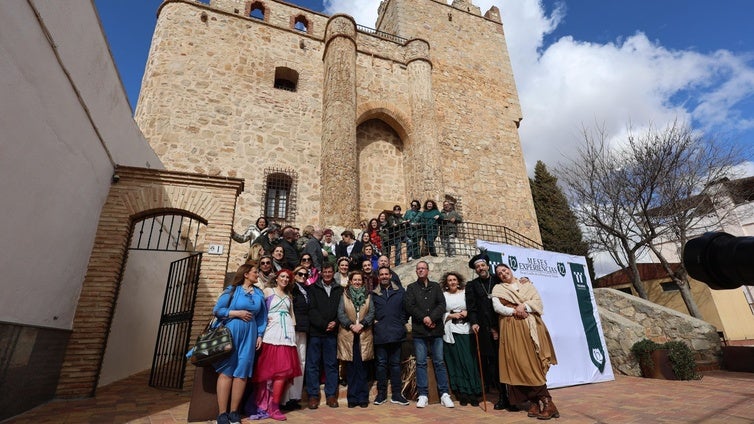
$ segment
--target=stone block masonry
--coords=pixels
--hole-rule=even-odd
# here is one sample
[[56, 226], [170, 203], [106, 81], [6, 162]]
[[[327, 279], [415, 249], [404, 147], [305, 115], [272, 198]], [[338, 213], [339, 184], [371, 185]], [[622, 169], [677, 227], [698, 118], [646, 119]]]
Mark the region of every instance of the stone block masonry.
[[669, 341], [681, 341], [688, 345], [695, 353], [698, 364], [712, 364], [719, 365], [721, 356], [720, 340], [716, 329], [713, 325], [703, 321], [617, 290], [606, 288], [595, 288], [594, 292], [595, 300], [599, 308], [605, 338], [614, 370], [626, 375], [641, 376], [637, 361], [631, 352], [631, 348], [635, 342], [645, 338], [661, 343]]
[[[441, 200], [448, 194], [462, 201], [465, 220], [506, 226], [538, 242], [540, 238], [517, 128], [522, 117], [499, 11], [494, 7], [484, 14], [469, 1], [389, 0], [382, 3], [375, 32], [357, 28], [352, 18], [344, 15], [328, 16], [282, 1], [211, 0], [209, 6], [186, 0], [168, 0], [161, 4], [135, 117], [141, 129], [168, 169], [244, 179], [246, 189], [239, 198], [234, 228], [240, 233], [266, 211], [268, 189], [265, 171], [274, 168], [296, 175], [295, 212], [276, 219], [298, 225], [355, 226], [359, 220], [374, 217], [387, 205], [400, 204], [405, 208], [412, 198]], [[292, 89], [275, 88], [281, 68], [297, 78]], [[233, 244], [230, 260], [234, 265], [242, 261], [248, 245]]]

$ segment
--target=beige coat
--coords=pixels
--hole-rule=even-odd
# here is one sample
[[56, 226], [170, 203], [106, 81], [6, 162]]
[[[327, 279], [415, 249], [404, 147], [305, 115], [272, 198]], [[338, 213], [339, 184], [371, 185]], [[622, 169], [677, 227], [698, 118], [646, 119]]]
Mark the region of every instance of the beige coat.
[[[348, 361], [353, 361], [353, 353], [354, 333], [348, 329], [341, 326], [338, 333], [337, 356], [339, 360]], [[364, 361], [374, 359], [373, 336], [372, 325], [364, 328], [360, 336], [361, 359]], [[344, 307], [346, 314], [352, 322], [356, 322], [356, 310], [350, 298], [344, 292], [343, 299]], [[360, 311], [362, 315], [366, 315], [367, 311], [372, 308], [371, 301], [371, 296], [367, 296], [366, 300]]]

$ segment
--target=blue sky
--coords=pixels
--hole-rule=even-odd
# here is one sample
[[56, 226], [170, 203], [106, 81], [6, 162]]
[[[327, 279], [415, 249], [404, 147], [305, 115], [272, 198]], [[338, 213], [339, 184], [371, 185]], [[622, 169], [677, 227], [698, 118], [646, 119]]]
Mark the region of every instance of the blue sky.
[[[748, 161], [754, 161], [754, 32], [749, 21], [754, 14], [754, 0], [726, 0], [714, 3], [691, 0], [648, 0], [616, 1], [582, 0], [472, 0], [484, 12], [493, 4], [500, 8], [524, 116], [520, 131], [526, 162], [531, 171], [537, 159], [555, 167], [580, 145], [582, 128], [604, 127], [616, 144], [625, 136], [629, 122], [636, 132], [650, 125], [661, 126], [675, 119], [686, 121], [710, 136], [741, 146]], [[94, 0], [132, 107], [135, 107], [160, 0]], [[373, 27], [379, 0], [287, 0], [292, 3], [329, 14], [338, 12], [350, 14], [362, 25]], [[746, 171], [751, 174], [751, 162]]]

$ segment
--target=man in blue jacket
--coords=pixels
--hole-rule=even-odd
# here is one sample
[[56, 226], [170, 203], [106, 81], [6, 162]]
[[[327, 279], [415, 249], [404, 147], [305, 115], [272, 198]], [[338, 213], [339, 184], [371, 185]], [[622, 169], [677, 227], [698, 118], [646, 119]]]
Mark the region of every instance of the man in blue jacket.
[[374, 306], [375, 316], [373, 331], [376, 363], [377, 395], [374, 401], [374, 405], [381, 405], [387, 401], [387, 385], [388, 373], [390, 377], [392, 395], [390, 402], [406, 406], [410, 402], [402, 395], [401, 366], [401, 345], [405, 338], [407, 317], [403, 307], [404, 289], [393, 282], [391, 272], [388, 266], [381, 266], [378, 270], [378, 283], [373, 291], [372, 300]]

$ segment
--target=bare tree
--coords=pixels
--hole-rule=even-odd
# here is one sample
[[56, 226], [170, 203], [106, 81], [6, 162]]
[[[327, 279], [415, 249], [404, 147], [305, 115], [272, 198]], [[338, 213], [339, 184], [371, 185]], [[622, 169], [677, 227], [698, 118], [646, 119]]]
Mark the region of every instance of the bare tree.
[[671, 279], [677, 286], [690, 314], [698, 318], [703, 318], [690, 292], [686, 270], [680, 260], [683, 248], [688, 238], [710, 228], [719, 227], [727, 215], [714, 205], [721, 202], [713, 184], [724, 178], [739, 161], [739, 155], [736, 150], [704, 137], [686, 125], [675, 122], [662, 129], [649, 128], [643, 135], [635, 136], [631, 130], [624, 146], [609, 150], [605, 130], [600, 128], [595, 135], [584, 130], [585, 143], [577, 158], [560, 170], [561, 178], [569, 187], [573, 204], [582, 225], [592, 230], [587, 236], [593, 247], [609, 252], [618, 265], [629, 272], [633, 286], [642, 298], [647, 298], [637, 267], [638, 256], [646, 249], [651, 251]]
[[682, 262], [683, 250], [688, 239], [705, 231], [723, 226], [731, 208], [719, 207], [729, 197], [717, 189], [717, 183], [727, 180], [735, 165], [740, 162], [740, 155], [736, 148], [723, 145], [715, 140], [704, 137], [687, 126], [675, 122], [662, 130], [651, 129], [641, 137], [629, 143], [631, 154], [636, 164], [649, 171], [646, 183], [657, 185], [642, 202], [640, 214], [636, 216], [636, 224], [641, 230], [647, 241], [647, 245], [674, 283], [679, 287], [680, 293], [691, 315], [701, 319], [702, 315], [691, 293], [686, 270]]
[[637, 259], [642, 250], [646, 248], [646, 242], [632, 223], [632, 215], [637, 213], [636, 205], [631, 197], [628, 185], [622, 181], [629, 177], [620, 156], [609, 149], [605, 128], [599, 128], [593, 132], [583, 129], [584, 144], [579, 151], [577, 157], [566, 166], [559, 169], [558, 174], [568, 189], [569, 198], [580, 224], [585, 227], [584, 237], [593, 250], [608, 252], [616, 263], [629, 273], [633, 286], [640, 297], [647, 299], [647, 294], [642, 284], [637, 265]]

